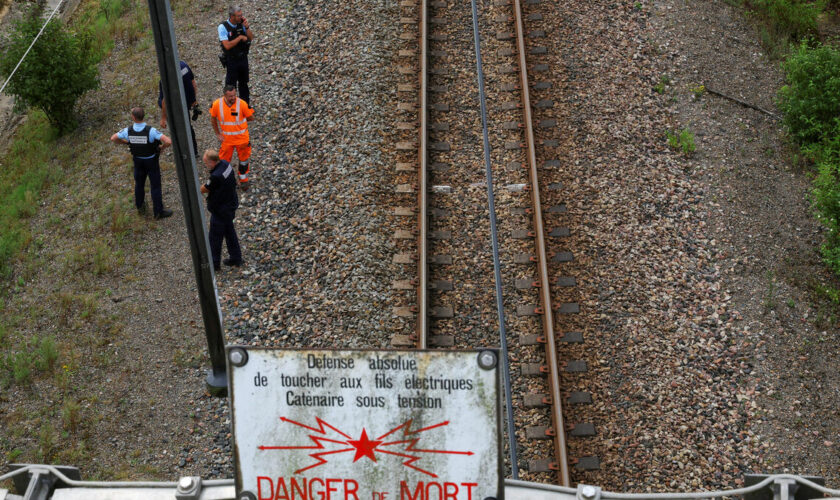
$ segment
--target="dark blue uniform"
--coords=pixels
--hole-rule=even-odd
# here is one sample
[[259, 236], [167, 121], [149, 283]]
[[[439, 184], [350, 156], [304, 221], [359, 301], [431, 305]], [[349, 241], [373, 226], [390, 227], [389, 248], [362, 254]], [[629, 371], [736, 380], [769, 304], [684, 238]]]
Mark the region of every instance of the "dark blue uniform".
[[[180, 61], [180, 70], [185, 94], [185, 98], [188, 110], [197, 104], [197, 99], [195, 89], [193, 85], [194, 75], [190, 67], [184, 61]], [[198, 156], [198, 151], [195, 132], [191, 121], [189, 121], [191, 132], [193, 147], [195, 156]], [[163, 99], [162, 83], [159, 81], [159, 90], [158, 105], [160, 109], [162, 107]], [[171, 110], [171, 106], [167, 108]]]
[[128, 127], [119, 132], [117, 136], [128, 141], [134, 164], [135, 194], [135, 202], [138, 209], [142, 208], [144, 204], [146, 177], [150, 179], [150, 192], [153, 204], [154, 215], [159, 216], [163, 211], [161, 177], [159, 163], [160, 133], [144, 123], [140, 123]]
[[210, 173], [210, 178], [205, 185], [208, 189], [207, 208], [211, 215], [210, 219], [209, 238], [210, 247], [214, 268], [219, 268], [221, 260], [222, 239], [225, 239], [230, 259], [224, 263], [239, 266], [242, 262], [241, 250], [234, 226], [235, 211], [240, 206], [236, 189], [236, 174], [228, 162], [220, 160]]
[[[229, 50], [222, 48], [226, 57], [226, 72], [225, 85], [231, 85], [238, 86], [238, 96], [250, 105], [249, 80], [249, 68], [248, 57], [251, 41], [239, 43]], [[225, 20], [220, 24], [218, 29], [220, 41], [226, 38], [229, 42], [242, 35], [247, 35], [248, 30], [242, 24], [232, 25], [229, 20]]]

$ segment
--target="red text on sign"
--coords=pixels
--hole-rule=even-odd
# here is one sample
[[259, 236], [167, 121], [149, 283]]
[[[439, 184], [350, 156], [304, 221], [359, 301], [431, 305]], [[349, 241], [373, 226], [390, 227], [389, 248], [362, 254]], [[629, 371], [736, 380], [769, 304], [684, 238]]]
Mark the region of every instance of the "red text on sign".
[[358, 483], [352, 479], [326, 478], [300, 478], [292, 477], [288, 478], [280, 477], [274, 479], [264, 476], [257, 476], [257, 492], [258, 500], [359, 500], [358, 493]]
[[413, 490], [405, 481], [401, 481], [400, 486], [400, 500], [473, 500], [472, 489], [477, 486], [477, 483], [429, 482], [418, 481]]

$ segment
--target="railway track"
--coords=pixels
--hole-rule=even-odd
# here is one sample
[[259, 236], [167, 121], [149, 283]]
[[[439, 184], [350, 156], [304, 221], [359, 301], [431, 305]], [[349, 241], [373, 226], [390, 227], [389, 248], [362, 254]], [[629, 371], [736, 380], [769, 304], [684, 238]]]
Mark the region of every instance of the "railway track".
[[[527, 13], [521, 0], [498, 0], [477, 19], [483, 38], [492, 49], [486, 77], [492, 83], [486, 93], [492, 103], [485, 121], [496, 144], [492, 153], [493, 179], [504, 181], [498, 189], [506, 211], [500, 227], [505, 249], [499, 252], [505, 266], [513, 270], [513, 294], [505, 290], [504, 302], [516, 304], [510, 323], [519, 340], [509, 349], [512, 368], [515, 444], [525, 461], [515, 465], [514, 478], [520, 467], [527, 470], [528, 479], [572, 485], [571, 467], [588, 471], [599, 468], [597, 456], [568, 457], [567, 437], [587, 438], [596, 435], [591, 423], [568, 424], [564, 418], [564, 401], [570, 405], [591, 403], [590, 393], [568, 390], [586, 369], [585, 363], [568, 359], [575, 351], [566, 347], [584, 342], [581, 334], [574, 331], [574, 316], [579, 312], [574, 279], [563, 267], [575, 259], [562, 245], [572, 232], [559, 224], [567, 208], [558, 201], [562, 196], [562, 184], [553, 180], [560, 163], [553, 155], [559, 143], [552, 135], [557, 123], [551, 99], [532, 99], [532, 94], [552, 88], [549, 79], [529, 80], [529, 70], [546, 75], [548, 67], [538, 59], [549, 50], [544, 46], [545, 30], [526, 28], [526, 23], [539, 24], [543, 17], [540, 0], [527, 0]], [[394, 313], [413, 325], [412, 331], [395, 334], [391, 342], [394, 347], [473, 347], [499, 344], [488, 325], [504, 335], [504, 312], [493, 318], [494, 288], [489, 240], [487, 187], [481, 171], [483, 147], [479, 138], [483, 122], [475, 98], [480, 92], [475, 73], [476, 49], [472, 39], [472, 14], [469, 3], [437, 0], [402, 0], [403, 47], [400, 51], [401, 95], [396, 126], [401, 131], [398, 192], [405, 194], [406, 204], [395, 208], [395, 214], [406, 219], [406, 227], [393, 236], [399, 247], [393, 261], [405, 265], [405, 275], [393, 282], [400, 299]], [[545, 227], [549, 219], [555, 227]]]

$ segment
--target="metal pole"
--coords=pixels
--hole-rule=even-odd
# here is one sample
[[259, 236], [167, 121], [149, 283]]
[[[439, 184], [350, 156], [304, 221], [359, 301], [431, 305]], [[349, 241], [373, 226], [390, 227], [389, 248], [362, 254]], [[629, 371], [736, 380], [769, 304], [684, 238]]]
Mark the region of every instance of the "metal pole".
[[211, 368], [206, 379], [209, 393], [222, 397], [227, 395], [227, 385], [222, 318], [209, 251], [209, 244], [196, 166], [196, 160], [193, 156], [192, 143], [189, 120], [180, 68], [180, 60], [176, 44], [169, 0], [148, 0], [162, 86], [173, 137], [174, 161], [178, 177], [188, 236], [211, 363]]

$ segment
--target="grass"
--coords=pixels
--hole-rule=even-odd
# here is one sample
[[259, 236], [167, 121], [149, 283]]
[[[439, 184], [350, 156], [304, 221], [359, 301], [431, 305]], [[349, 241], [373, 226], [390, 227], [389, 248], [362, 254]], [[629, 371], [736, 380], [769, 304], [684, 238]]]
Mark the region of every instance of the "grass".
[[658, 83], [654, 87], [654, 91], [660, 94], [664, 94], [667, 86], [670, 85], [671, 81], [670, 77], [667, 75], [662, 75]]
[[150, 35], [147, 26], [149, 20], [147, 10], [136, 0], [87, 0], [83, 3], [79, 16], [80, 24], [89, 27], [93, 34], [97, 45], [101, 50], [101, 57], [106, 56], [113, 48], [116, 41], [133, 44]]
[[[43, 190], [63, 178], [63, 171], [55, 166], [54, 160], [66, 160], [75, 157], [77, 149], [69, 145], [56, 155], [53, 149], [59, 145], [57, 134], [50, 126], [44, 114], [39, 111], [31, 111], [22, 127], [16, 133], [9, 149], [0, 164], [0, 236], [0, 278], [8, 277], [11, 267], [32, 242], [28, 220], [38, 211], [40, 194]], [[147, 13], [137, 0], [86, 0], [79, 9], [80, 26], [87, 26], [101, 50], [100, 58], [105, 57], [113, 47], [114, 39], [133, 43], [143, 38], [150, 39], [145, 23]], [[114, 221], [120, 230], [126, 226], [125, 221]]]
[[59, 356], [59, 352], [55, 340], [51, 337], [46, 337], [42, 338], [36, 349], [36, 358], [34, 363], [36, 368], [41, 371], [52, 371]]
[[811, 280], [810, 285], [810, 289], [812, 297], [816, 310], [814, 324], [817, 328], [826, 329], [836, 329], [838, 325], [838, 316], [840, 316], [840, 288], [819, 282], [816, 280]]
[[29, 118], [19, 130], [7, 153], [1, 162], [0, 175], [0, 231], [0, 278], [9, 277], [11, 266], [33, 240], [29, 229], [29, 220], [37, 211], [39, 194], [45, 187], [61, 178], [61, 172], [50, 164], [49, 145], [54, 143], [57, 134], [51, 128], [44, 114], [36, 111], [30, 114]]
[[[0, 456], [10, 461], [84, 464], [91, 454], [88, 437], [101, 418], [93, 403], [96, 396], [88, 391], [105, 369], [121, 359], [110, 349], [104, 357], [91, 356], [124, 334], [120, 317], [102, 303], [112, 303], [106, 291], [120, 275], [129, 275], [134, 253], [153, 225], [134, 211], [129, 155], [104, 140], [114, 131], [111, 110], [124, 109], [123, 96], [109, 95], [97, 102], [94, 111], [81, 119], [82, 127], [64, 137], [57, 137], [42, 112], [32, 111], [10, 139], [8, 149], [0, 154], [0, 311], [0, 413], [5, 414], [3, 425], [9, 431], [0, 442]], [[140, 0], [82, 0], [72, 24], [93, 29], [104, 58], [118, 39], [131, 48], [114, 61], [136, 70], [139, 61], [155, 60], [148, 27], [148, 14]], [[141, 102], [157, 84], [151, 71], [140, 75], [141, 88], [123, 84], [134, 104]], [[23, 389], [13, 402], [3, 396], [11, 385]], [[101, 470], [92, 470], [91, 475], [114, 476]], [[90, 160], [109, 156], [116, 158], [113, 162]]]
[[33, 376], [44, 374], [52, 372], [59, 357], [59, 350], [53, 338], [47, 337], [39, 339], [35, 337], [32, 341], [28, 342], [25, 349], [8, 354], [0, 360], [0, 388], [13, 384], [24, 386], [31, 384]]
[[65, 401], [61, 411], [63, 429], [71, 433], [76, 433], [78, 430], [81, 423], [81, 405], [76, 401], [71, 399]]
[[776, 301], [778, 289], [775, 273], [768, 271], [766, 276], [768, 284], [762, 303], [763, 308], [765, 313], [769, 313], [771, 311], [776, 309]]
[[826, 14], [828, 9], [837, 8], [837, 2], [821, 0], [810, 1], [800, 0], [723, 0], [733, 7], [745, 9], [746, 16], [755, 22], [758, 36], [768, 55], [774, 59], [782, 59], [789, 51], [791, 44], [797, 44], [804, 38], [819, 38], [819, 21]]
[[681, 129], [683, 130], [673, 132], [669, 131], [666, 132], [666, 136], [669, 147], [672, 149], [680, 151], [686, 156], [688, 156], [695, 152], [696, 148], [694, 138], [694, 134], [687, 128]]

